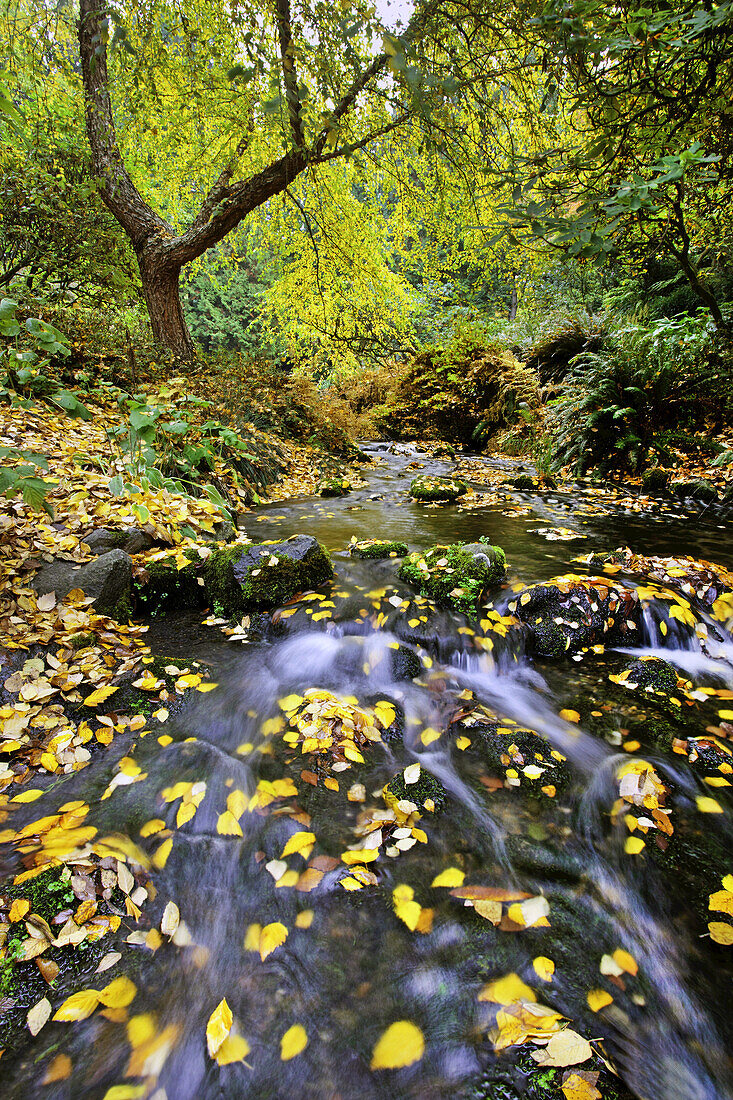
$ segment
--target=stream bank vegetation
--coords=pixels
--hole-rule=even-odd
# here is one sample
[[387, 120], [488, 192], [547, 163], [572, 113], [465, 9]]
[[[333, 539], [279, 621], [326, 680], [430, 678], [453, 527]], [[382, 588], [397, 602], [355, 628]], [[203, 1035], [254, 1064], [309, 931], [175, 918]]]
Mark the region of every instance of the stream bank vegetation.
[[[508, 1100], [684, 1100], [728, 1095], [730, 1023], [718, 1018], [733, 940], [731, 841], [733, 576], [727, 563], [608, 545], [598, 532], [581, 555], [545, 554], [562, 572], [522, 578], [511, 536], [580, 543], [592, 519], [695, 520], [712, 540], [733, 508], [733, 2], [608, 5], [600, 1], [416, 0], [397, 24], [371, 3], [235, 3], [0, 0], [0, 430], [0, 1049], [10, 1095], [95, 1093], [106, 1100], [176, 1099], [184, 1078], [202, 1095], [459, 1096]], [[560, 495], [571, 527], [523, 528]], [[325, 520], [350, 517], [358, 534], [334, 537]]]

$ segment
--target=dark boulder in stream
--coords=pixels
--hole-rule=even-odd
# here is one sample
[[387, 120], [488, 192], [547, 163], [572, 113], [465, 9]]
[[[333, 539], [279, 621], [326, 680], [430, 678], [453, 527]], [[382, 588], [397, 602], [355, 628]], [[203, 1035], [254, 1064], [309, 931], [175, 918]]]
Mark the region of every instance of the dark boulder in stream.
[[677, 690], [678, 684], [677, 672], [672, 665], [662, 659], [653, 657], [642, 657], [631, 665], [628, 670], [627, 681], [647, 690], [667, 695], [671, 695]]
[[452, 479], [423, 475], [412, 480], [409, 491], [410, 495], [416, 500], [422, 502], [440, 502], [451, 503], [469, 490], [467, 484], [459, 479]]
[[312, 588], [332, 576], [333, 572], [328, 554], [314, 537], [306, 535], [295, 535], [286, 541], [243, 546], [239, 544], [215, 551], [208, 560], [203, 571], [206, 591], [217, 614], [234, 615], [251, 608], [270, 608], [280, 606], [296, 593]]
[[558, 658], [598, 644], [639, 643], [641, 635], [642, 608], [635, 591], [603, 578], [561, 577], [552, 583], [535, 585], [526, 589], [509, 607], [528, 628], [528, 650], [539, 656]]

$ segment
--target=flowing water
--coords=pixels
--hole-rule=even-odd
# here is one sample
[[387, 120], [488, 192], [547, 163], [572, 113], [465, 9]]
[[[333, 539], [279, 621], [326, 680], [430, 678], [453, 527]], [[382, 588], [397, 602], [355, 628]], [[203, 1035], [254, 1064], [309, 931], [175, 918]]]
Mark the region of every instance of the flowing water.
[[[696, 795], [712, 794], [725, 806], [726, 792], [705, 788], [682, 754], [663, 753], [647, 730], [650, 708], [609, 679], [639, 654], [662, 655], [697, 686], [733, 688], [733, 648], [725, 636], [703, 651], [697, 641], [666, 645], [652, 614], [638, 650], [583, 655], [579, 660], [531, 662], [516, 643], [480, 649], [465, 618], [415, 600], [391, 561], [358, 561], [345, 552], [352, 537], [403, 539], [412, 549], [488, 536], [507, 551], [510, 582], [530, 583], [580, 569], [573, 556], [623, 545], [653, 555], [689, 554], [731, 567], [733, 546], [719, 515], [639, 515], [604, 506], [591, 493], [515, 495], [514, 503], [464, 509], [410, 504], [406, 491], [416, 460], [431, 474], [454, 469], [409, 448], [375, 448], [383, 464], [366, 472], [367, 488], [332, 502], [311, 498], [261, 508], [246, 518], [246, 532], [257, 541], [312, 533], [332, 552], [337, 577], [321, 594], [264, 634], [256, 628], [236, 643], [186, 613], [152, 625], [152, 649], [179, 664], [199, 658], [220, 686], [165, 723], [166, 738], [117, 739], [86, 768], [51, 787], [37, 804], [18, 810], [17, 826], [79, 799], [91, 807], [87, 821], [102, 833], [129, 836], [150, 856], [161, 840], [142, 827], [157, 818], [174, 832], [170, 855], [152, 874], [155, 892], [142, 907], [142, 927], [159, 925], [166, 902], [174, 900], [188, 932], [156, 947], [128, 945], [124, 920], [118, 938], [123, 958], [109, 976], [126, 971], [138, 987], [133, 1006], [71, 1024], [49, 1024], [32, 1046], [9, 1052], [3, 1063], [5, 1096], [83, 1097], [139, 1096], [187, 1100], [227, 1097], [397, 1098], [563, 1096], [533, 1079], [529, 1045], [496, 1056], [488, 1037], [498, 1006], [478, 994], [491, 981], [515, 973], [587, 1038], [600, 1039], [624, 1079], [601, 1078], [601, 1095], [669, 1100], [710, 1100], [731, 1096], [730, 951], [711, 942], [694, 904], [721, 887], [718, 854], [731, 852], [730, 814], [696, 813]], [[366, 705], [390, 701], [402, 720], [402, 736], [367, 745], [360, 760], [325, 776], [282, 741], [283, 701], [314, 688]], [[423, 813], [418, 841], [406, 828], [403, 848], [391, 844], [367, 867], [376, 880], [344, 889], [341, 854], [356, 843], [365, 816], [384, 809], [384, 783], [415, 763], [442, 783], [448, 797], [442, 813]], [[479, 704], [521, 729], [535, 730], [567, 760], [568, 784], [552, 798], [494, 781], [470, 727], [454, 724]], [[675, 826], [686, 842], [677, 864], [624, 850], [626, 828], [611, 817], [618, 794], [618, 768], [635, 754], [649, 760], [672, 794]], [[500, 913], [501, 926], [431, 880], [447, 868], [461, 868], [465, 882], [547, 902], [546, 916], [525, 928]], [[370, 1069], [373, 1048], [388, 1026], [401, 1019], [415, 1023], [425, 1037], [424, 1055], [402, 1069]], [[220, 1067], [206, 1052], [206, 1022], [224, 997], [249, 1050], [244, 1060]], [[206, 786], [195, 816], [176, 827], [177, 801], [160, 794], [184, 781]], [[395, 912], [393, 890], [410, 886], [431, 930], [411, 930]], [[238, 822], [242, 835], [223, 835], [217, 825], [233, 790], [252, 800]], [[122, 758], [131, 753], [143, 777], [102, 798]], [[304, 1027], [309, 1042], [301, 1054], [283, 1061], [279, 1040], [294, 1024]], [[50, 1058], [62, 1050], [72, 1059], [72, 1075], [41, 1085]], [[569, 526], [586, 537], [580, 542], [547, 541], [533, 528]], [[282, 924], [288, 937], [269, 954], [261, 951], [260, 927]], [[315, 848], [281, 856], [289, 839], [301, 830], [315, 833]], [[622, 948], [634, 966], [603, 976], [600, 961]], [[689, 731], [703, 732], [716, 710], [690, 707]], [[586, 999], [593, 989], [612, 990], [613, 1002], [594, 1014]], [[284, 796], [254, 797], [285, 777], [292, 781]], [[555, 964], [551, 980], [538, 976], [537, 958]], [[128, 1016], [144, 1020], [145, 1042], [135, 1037]], [[92, 965], [81, 986], [100, 985]], [[512, 592], [496, 597], [501, 613]], [[316, 872], [303, 881], [307, 858]]]

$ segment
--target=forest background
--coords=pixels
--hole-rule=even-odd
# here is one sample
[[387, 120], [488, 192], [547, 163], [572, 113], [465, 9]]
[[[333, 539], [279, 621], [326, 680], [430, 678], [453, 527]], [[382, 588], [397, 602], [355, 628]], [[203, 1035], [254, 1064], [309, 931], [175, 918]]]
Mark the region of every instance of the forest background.
[[[116, 400], [130, 475], [192, 484], [211, 461], [211, 443], [251, 456], [259, 430], [349, 456], [358, 437], [431, 438], [529, 456], [542, 476], [559, 469], [617, 471], [663, 486], [676, 466], [727, 484], [731, 464], [733, 173], [733, 3], [638, 2], [470, 0], [377, 10], [369, 2], [226, 4], [191, 1], [105, 4], [100, 0], [2, 0], [0, 95], [0, 334], [5, 345], [3, 398], [18, 407], [40, 400], [85, 418], [90, 400]], [[43, 501], [37, 458], [4, 447], [3, 489]]]

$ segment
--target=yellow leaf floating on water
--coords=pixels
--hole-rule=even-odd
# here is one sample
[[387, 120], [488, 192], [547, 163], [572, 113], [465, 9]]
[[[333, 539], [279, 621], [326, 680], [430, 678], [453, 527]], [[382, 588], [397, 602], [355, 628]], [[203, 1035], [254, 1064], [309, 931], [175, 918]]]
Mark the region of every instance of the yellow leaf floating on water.
[[206, 1029], [207, 1048], [210, 1055], [213, 1059], [229, 1034], [233, 1023], [232, 1013], [225, 998], [220, 1001], [209, 1018]]
[[69, 996], [57, 1010], [53, 1017], [53, 1021], [64, 1022], [75, 1022], [88, 1018], [97, 1009], [99, 1002], [99, 993], [95, 990], [83, 990]]
[[290, 836], [285, 845], [280, 858], [283, 859], [292, 854], [300, 852], [306, 848], [310, 849], [314, 845], [316, 838], [314, 833], [306, 831], [299, 831]]
[[50, 1063], [42, 1080], [42, 1084], [48, 1084], [67, 1079], [71, 1075], [72, 1069], [72, 1063], [68, 1055], [62, 1053], [56, 1055]]
[[569, 722], [576, 723], [580, 723], [580, 713], [572, 709], [562, 709], [559, 713], [560, 717]]
[[104, 1094], [103, 1100], [142, 1100], [148, 1091], [148, 1087], [144, 1085], [121, 1084], [110, 1087]]
[[536, 1002], [537, 998], [533, 990], [515, 973], [511, 973], [501, 978], [497, 979], [483, 987], [478, 997], [479, 1001], [486, 1001], [503, 1005], [508, 1005], [518, 1002]]
[[419, 1061], [424, 1056], [425, 1044], [423, 1033], [412, 1021], [400, 1020], [392, 1024], [383, 1034], [374, 1048], [370, 1066], [371, 1070], [401, 1068]]
[[373, 709], [376, 716], [384, 728], [388, 728], [395, 721], [396, 715], [395, 707], [391, 703], [381, 700], [374, 705]]
[[401, 883], [393, 890], [392, 901], [396, 916], [406, 924], [410, 931], [415, 931], [420, 920], [422, 909], [419, 903], [414, 900], [414, 892], [412, 888]]
[[307, 1034], [303, 1026], [299, 1024], [295, 1024], [288, 1029], [282, 1037], [280, 1045], [281, 1051], [280, 1057], [282, 1061], [287, 1061], [299, 1055], [306, 1048], [308, 1041]]
[[542, 956], [538, 956], [533, 961], [533, 967], [538, 976], [544, 981], [552, 981], [555, 969], [555, 963], [549, 958]]
[[149, 1013], [147, 1014], [141, 1014], [131, 1017], [127, 1024], [127, 1032], [128, 1040], [133, 1049], [137, 1049], [145, 1043], [149, 1042], [154, 1036], [156, 1032], [156, 1024], [155, 1017]]
[[259, 950], [262, 962], [278, 947], [284, 943], [288, 936], [288, 929], [281, 922], [274, 922], [262, 927], [259, 940]]
[[248, 801], [247, 796], [239, 789], [235, 789], [228, 794], [226, 803], [228, 811], [238, 820], [242, 817], [247, 807]]
[[136, 996], [137, 989], [134, 983], [125, 976], [119, 976], [97, 993], [99, 1001], [108, 1008], [119, 1008], [128, 1006]]
[[698, 796], [696, 799], [697, 810], [702, 813], [724, 813], [722, 806], [713, 798], [706, 796]]
[[728, 946], [733, 945], [733, 926], [724, 922], [709, 922], [708, 927], [712, 940], [718, 944]]
[[593, 1012], [597, 1012], [602, 1008], [613, 1002], [613, 997], [606, 990], [600, 989], [595, 989], [588, 992], [587, 997], [587, 1002], [590, 1008]]
[[623, 949], [617, 947], [612, 954], [612, 959], [620, 966], [622, 970], [634, 976], [638, 973], [638, 964], [632, 955]]
[[430, 887], [458, 887], [462, 885], [465, 879], [465, 873], [457, 868], [449, 867], [434, 878]]
[[624, 849], [627, 854], [638, 854], [645, 848], [645, 841], [640, 837], [628, 836], [625, 842]]
[[242, 1036], [234, 1034], [229, 1034], [224, 1040], [214, 1056], [218, 1065], [222, 1066], [243, 1061], [250, 1052], [250, 1046]]
[[180, 912], [178, 907], [173, 901], [169, 901], [164, 910], [161, 921], [160, 929], [163, 934], [172, 937], [179, 925], [180, 921]]
[[85, 706], [95, 707], [102, 703], [119, 689], [115, 686], [108, 685], [98, 688], [83, 700]]

